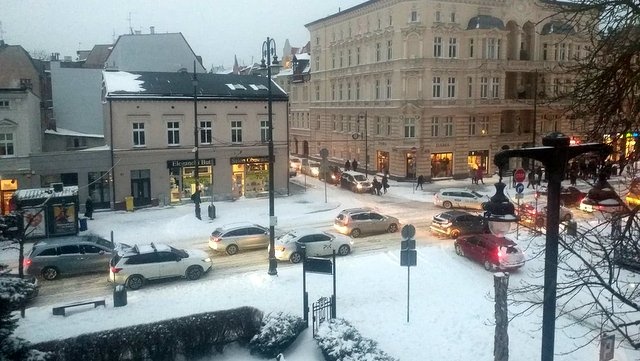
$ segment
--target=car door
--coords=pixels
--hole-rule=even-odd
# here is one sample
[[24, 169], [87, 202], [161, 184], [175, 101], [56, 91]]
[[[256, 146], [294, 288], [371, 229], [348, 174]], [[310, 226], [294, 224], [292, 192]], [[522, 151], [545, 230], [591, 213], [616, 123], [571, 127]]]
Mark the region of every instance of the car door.
[[159, 251], [155, 253], [157, 254], [156, 261], [159, 271], [159, 277], [164, 278], [170, 277], [183, 276], [186, 270], [183, 263], [178, 255], [172, 252], [168, 251]]
[[304, 253], [305, 251], [306, 256], [317, 256], [318, 248], [313, 234], [305, 235], [299, 238], [296, 242], [297, 251], [302, 253], [302, 249], [299, 247], [305, 247]]
[[157, 256], [156, 252], [152, 252], [132, 256], [127, 259], [125, 263], [125, 267], [126, 274], [130, 276], [137, 274], [142, 276], [147, 279], [156, 279], [160, 277], [159, 265], [157, 261]]
[[354, 222], [354, 224], [353, 228], [357, 228], [360, 229], [362, 234], [370, 233], [372, 225], [371, 224], [370, 214], [367, 212], [363, 212], [361, 213], [353, 214], [351, 218]]
[[85, 263], [84, 265], [83, 261], [84, 259], [81, 253], [79, 244], [68, 244], [66, 245], [62, 245], [58, 247], [59, 256], [54, 259], [55, 266], [61, 273], [72, 274], [84, 272]]
[[82, 261], [84, 265], [85, 270], [89, 272], [94, 272], [107, 271], [109, 266], [109, 260], [111, 259], [112, 255], [111, 251], [105, 248], [98, 246], [94, 244], [85, 243], [80, 245], [83, 260]]
[[340, 182], [340, 186], [343, 188], [350, 188], [350, 186], [348, 178], [348, 174], [342, 173], [344, 174], [341, 174]]
[[314, 248], [317, 250], [315, 255], [322, 256], [332, 255], [334, 249], [337, 251], [337, 248], [340, 246], [335, 244], [334, 239], [335, 238], [325, 233], [321, 233], [314, 235]]
[[470, 259], [477, 261], [479, 260], [480, 253], [479, 248], [479, 243], [480, 241], [477, 236], [470, 236], [466, 238], [466, 242], [464, 242], [464, 246], [463, 250], [465, 255]]
[[245, 248], [260, 248], [267, 247], [269, 241], [268, 232], [258, 227], [248, 227], [247, 230], [247, 234], [245, 244], [246, 242]]
[[245, 247], [247, 243], [249, 243], [247, 235], [247, 228], [244, 227], [232, 230], [226, 233], [223, 238], [224, 245], [236, 244], [241, 249]]
[[454, 207], [459, 208], [463, 208], [464, 206], [464, 200], [463, 200], [461, 192], [453, 191], [455, 192], [450, 192], [448, 193], [449, 197], [448, 198], [451, 202], [453, 206]]
[[369, 213], [370, 222], [369, 220], [370, 228], [369, 232], [372, 233], [380, 233], [385, 232], [388, 227], [387, 217], [375, 212], [371, 212], [372, 213]]

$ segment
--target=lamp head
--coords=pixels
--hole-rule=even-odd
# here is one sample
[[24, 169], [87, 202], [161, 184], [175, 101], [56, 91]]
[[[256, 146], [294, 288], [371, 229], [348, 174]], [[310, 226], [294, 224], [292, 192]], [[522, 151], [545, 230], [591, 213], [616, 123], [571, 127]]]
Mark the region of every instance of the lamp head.
[[489, 202], [484, 202], [482, 206], [484, 211], [484, 216], [488, 223], [490, 231], [497, 236], [502, 237], [509, 232], [512, 223], [516, 222], [520, 219], [515, 213], [515, 208], [503, 192], [506, 186], [502, 181], [497, 182], [495, 185], [496, 189], [496, 193], [491, 197]]
[[278, 65], [279, 63], [278, 58], [276, 54], [273, 55], [272, 65]]

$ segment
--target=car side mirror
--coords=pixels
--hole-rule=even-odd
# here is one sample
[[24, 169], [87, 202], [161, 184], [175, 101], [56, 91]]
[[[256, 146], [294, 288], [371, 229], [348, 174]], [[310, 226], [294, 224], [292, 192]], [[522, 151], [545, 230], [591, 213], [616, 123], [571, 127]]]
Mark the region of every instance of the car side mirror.
[[182, 258], [178, 257], [176, 260], [176, 262], [178, 262], [182, 260]]

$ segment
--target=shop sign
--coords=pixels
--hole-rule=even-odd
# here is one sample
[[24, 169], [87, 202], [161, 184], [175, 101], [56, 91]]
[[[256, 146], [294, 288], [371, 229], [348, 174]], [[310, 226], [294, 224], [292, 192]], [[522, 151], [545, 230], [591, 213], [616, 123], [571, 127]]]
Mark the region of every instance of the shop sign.
[[234, 157], [230, 158], [230, 163], [233, 164], [242, 164], [261, 163], [268, 163], [269, 161], [269, 157], [267, 156], [258, 156], [256, 157]]
[[450, 147], [450, 144], [448, 143], [437, 143], [436, 142], [435, 147], [445, 148]]
[[[195, 159], [191, 159], [189, 160], [171, 160], [167, 161], [167, 167], [169, 168], [180, 167], [190, 167], [195, 166]], [[215, 159], [199, 159], [198, 162], [198, 166], [215, 166]]]

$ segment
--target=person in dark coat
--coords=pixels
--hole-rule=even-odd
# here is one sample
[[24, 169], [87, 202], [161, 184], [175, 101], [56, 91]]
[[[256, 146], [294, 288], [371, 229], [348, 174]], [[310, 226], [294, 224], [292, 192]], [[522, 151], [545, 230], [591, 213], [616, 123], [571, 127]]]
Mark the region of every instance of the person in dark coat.
[[192, 194], [191, 199], [194, 202], [195, 206], [195, 215], [200, 221], [201, 219], [201, 210], [200, 206], [201, 200], [201, 193], [200, 189], [196, 188], [196, 191]]
[[531, 187], [530, 186], [534, 189], [535, 189], [535, 183], [536, 185], [535, 178], [535, 174], [533, 170], [530, 170], [528, 174], [528, 179], [527, 188]]
[[348, 159], [345, 163], [344, 167], [345, 171], [350, 171], [351, 167], [351, 164], [349, 160]]
[[92, 215], [94, 210], [93, 201], [91, 197], [92, 196], [88, 196], [85, 203], [85, 213], [84, 215], [85, 217], [91, 219], [89, 220], [93, 220]]
[[388, 177], [387, 173], [385, 173], [382, 178], [382, 182], [381, 183], [383, 190], [383, 191], [386, 195], [387, 192], [388, 187], [389, 189]]
[[536, 175], [537, 177], [536, 182], [539, 186], [541, 184], [542, 180], [542, 175], [543, 173], [541, 165], [536, 168]]
[[353, 171], [357, 171], [357, 169], [358, 163], [356, 159], [354, 159], [351, 163], [351, 167]]
[[377, 180], [377, 177], [374, 177], [372, 183], [372, 194], [378, 195], [382, 195], [380, 191], [382, 187], [381, 183]]
[[483, 167], [479, 166], [476, 171], [476, 179], [475, 181], [477, 185], [480, 181], [483, 185], [484, 183], [483, 179], [484, 175]]
[[424, 178], [424, 176], [423, 175], [419, 175], [417, 179], [416, 190], [417, 190], [419, 186], [421, 190], [423, 190]]

